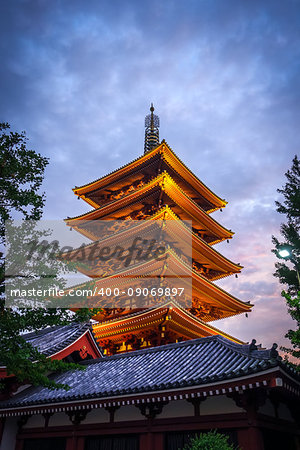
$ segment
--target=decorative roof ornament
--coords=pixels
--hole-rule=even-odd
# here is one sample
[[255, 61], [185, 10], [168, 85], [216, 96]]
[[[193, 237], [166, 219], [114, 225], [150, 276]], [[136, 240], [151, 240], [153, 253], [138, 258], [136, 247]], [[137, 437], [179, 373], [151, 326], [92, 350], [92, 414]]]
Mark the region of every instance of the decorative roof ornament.
[[153, 115], [154, 110], [153, 103], [151, 103], [151, 105], [150, 109], [151, 113], [146, 116], [145, 119], [145, 136], [144, 153], [146, 153], [159, 145], [159, 131], [160, 121], [158, 116], [154, 114]]
[[278, 350], [277, 352], [278, 345], [277, 343], [273, 343], [272, 348], [270, 350], [270, 358], [272, 359], [279, 360], [283, 359], [279, 356]]
[[256, 344], [256, 339], [252, 339], [252, 341], [250, 345], [249, 346], [249, 354], [253, 351], [254, 351], [258, 349], [258, 346]]

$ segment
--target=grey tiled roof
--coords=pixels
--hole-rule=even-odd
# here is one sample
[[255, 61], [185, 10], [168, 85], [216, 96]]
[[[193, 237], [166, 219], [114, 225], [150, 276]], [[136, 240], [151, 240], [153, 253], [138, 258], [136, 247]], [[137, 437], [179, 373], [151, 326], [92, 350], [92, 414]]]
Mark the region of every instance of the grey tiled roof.
[[73, 323], [73, 324], [62, 326], [48, 327], [42, 330], [35, 332], [24, 334], [23, 338], [28, 342], [38, 349], [39, 351], [47, 356], [51, 356], [67, 347], [74, 342], [88, 330], [91, 326], [87, 323]]
[[269, 358], [269, 351], [254, 350], [249, 355], [249, 345], [240, 345], [220, 336], [212, 336], [198, 339], [106, 357], [85, 362], [86, 371], [74, 370], [53, 377], [56, 382], [68, 384], [71, 390], [67, 391], [61, 389], [53, 391], [46, 388], [38, 387], [30, 388], [22, 392], [9, 401], [0, 403], [0, 408], [46, 404], [54, 402], [66, 402], [75, 400], [113, 396], [185, 387], [234, 378], [257, 373], [282, 364], [279, 360]]

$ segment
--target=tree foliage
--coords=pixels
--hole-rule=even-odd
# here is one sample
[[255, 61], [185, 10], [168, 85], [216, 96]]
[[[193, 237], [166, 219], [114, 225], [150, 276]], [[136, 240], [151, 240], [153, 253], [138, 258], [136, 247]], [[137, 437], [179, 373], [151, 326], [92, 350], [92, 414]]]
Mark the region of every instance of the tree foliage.
[[277, 263], [275, 264], [276, 270], [274, 274], [279, 280], [280, 283], [288, 286], [287, 292], [292, 295], [296, 295], [299, 289], [299, 280], [298, 280], [296, 267], [300, 268], [300, 182], [300, 164], [299, 159], [295, 155], [291, 169], [287, 171], [285, 175], [287, 179], [285, 186], [277, 191], [282, 194], [284, 198], [283, 202], [276, 201], [276, 208], [278, 212], [285, 215], [287, 220], [286, 223], [281, 224], [280, 230], [282, 238], [280, 240], [273, 236], [272, 240], [275, 247], [273, 251], [280, 260], [278, 249], [285, 247], [291, 251], [294, 260], [293, 264], [288, 264], [282, 259]]
[[[55, 309], [35, 308], [29, 309], [5, 308], [4, 298], [6, 281], [4, 267], [4, 256], [1, 252], [0, 261], [0, 287], [1, 291], [0, 310], [0, 364], [6, 366], [7, 373], [15, 375], [18, 381], [46, 386], [50, 388], [67, 387], [58, 385], [48, 377], [49, 372], [66, 370], [80, 366], [60, 361], [48, 359], [22, 337], [23, 333], [39, 330], [48, 326], [63, 325], [76, 321], [81, 322], [88, 320], [96, 311], [87, 308], [81, 309], [73, 315], [66, 309]], [[10, 126], [6, 123], [0, 123], [0, 187], [1, 191], [0, 210], [0, 242], [3, 247], [5, 243], [5, 223], [10, 219], [20, 217], [26, 221], [30, 220], [40, 220], [46, 194], [39, 192], [44, 176], [44, 172], [49, 160], [27, 147], [27, 140], [25, 132], [19, 133], [10, 131]], [[19, 238], [24, 227], [20, 227], [15, 233], [20, 233]]]
[[298, 291], [297, 296], [292, 296], [283, 290], [282, 295], [285, 299], [287, 304], [289, 313], [296, 323], [296, 330], [289, 330], [285, 336], [289, 339], [292, 345], [292, 348], [282, 347], [280, 348], [288, 355], [292, 356], [293, 360], [289, 361], [294, 367], [296, 369], [300, 372], [300, 364], [294, 361], [300, 361], [300, 291]]
[[41, 218], [45, 198], [44, 194], [39, 192], [44, 176], [44, 172], [49, 160], [34, 151], [27, 148], [27, 138], [25, 132], [18, 133], [10, 131], [10, 125], [6, 123], [0, 123], [0, 186], [1, 196], [0, 205], [1, 227], [1, 236], [3, 239], [4, 231], [4, 222], [12, 218], [12, 214], [18, 212], [26, 219], [30, 219], [37, 220]]
[[197, 435], [190, 440], [189, 444], [186, 445], [183, 450], [233, 450], [236, 448], [228, 442], [229, 437], [223, 434], [219, 433], [215, 430]]
[[[287, 285], [287, 292], [283, 291], [282, 294], [286, 301], [289, 313], [296, 323], [296, 330], [289, 330], [285, 336], [291, 341], [292, 348], [281, 347], [285, 352], [295, 358], [300, 358], [300, 287], [299, 282], [300, 260], [300, 162], [296, 155], [293, 160], [291, 169], [286, 172], [287, 181], [283, 188], [277, 191], [283, 195], [283, 202], [276, 201], [276, 207], [278, 212], [286, 216], [286, 222], [281, 225], [280, 229], [282, 241], [273, 236], [272, 240], [275, 247], [273, 251], [281, 261], [275, 264], [276, 270], [274, 274], [279, 280], [281, 284]], [[279, 248], [287, 248], [291, 255], [288, 263], [284, 262], [278, 253]], [[294, 366], [300, 369], [300, 365], [294, 364]]]

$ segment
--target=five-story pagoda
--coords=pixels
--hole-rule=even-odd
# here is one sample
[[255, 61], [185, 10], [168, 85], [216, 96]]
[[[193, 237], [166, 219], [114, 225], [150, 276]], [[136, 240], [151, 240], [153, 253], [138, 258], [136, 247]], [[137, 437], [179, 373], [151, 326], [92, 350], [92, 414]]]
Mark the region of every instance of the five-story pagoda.
[[[226, 206], [227, 202], [216, 195], [191, 172], [167, 144], [165, 140], [159, 143], [159, 119], [152, 104], [145, 121], [145, 138], [144, 155], [107, 175], [73, 190], [76, 195], [86, 201], [94, 209], [82, 215], [66, 219], [67, 225], [89, 238], [92, 242], [85, 247], [86, 262], [78, 266], [79, 270], [93, 280], [95, 288], [91, 304], [102, 309], [95, 319], [94, 334], [107, 355], [121, 352], [213, 335], [220, 334], [236, 342], [241, 341], [209, 325], [211, 321], [250, 311], [252, 305], [241, 301], [219, 287], [214, 281], [241, 271], [242, 267], [223, 256], [213, 246], [218, 243], [232, 238], [233, 232], [224, 227], [211, 217], [211, 213]], [[76, 249], [72, 256], [76, 260], [78, 253]]]

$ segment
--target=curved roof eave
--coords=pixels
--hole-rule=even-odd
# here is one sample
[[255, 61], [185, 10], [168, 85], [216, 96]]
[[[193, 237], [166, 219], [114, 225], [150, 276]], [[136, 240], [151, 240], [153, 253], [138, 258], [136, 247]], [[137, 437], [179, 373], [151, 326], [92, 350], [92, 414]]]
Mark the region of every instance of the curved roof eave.
[[[215, 204], [218, 208], [226, 206], [227, 202], [218, 196], [201, 181], [183, 162], [170, 147], [164, 139], [156, 148], [155, 148], [143, 155], [126, 164], [104, 176], [84, 185], [72, 189], [75, 195], [81, 196], [93, 190], [103, 187], [112, 182], [120, 171], [120, 175], [127, 172], [132, 168], [141, 164], [148, 159], [160, 152], [166, 149], [170, 152], [170, 156], [174, 158], [184, 172], [190, 177], [196, 189], [196, 185], [203, 195], [205, 193], [204, 197], [213, 204]], [[169, 158], [170, 163], [172, 159]]]

